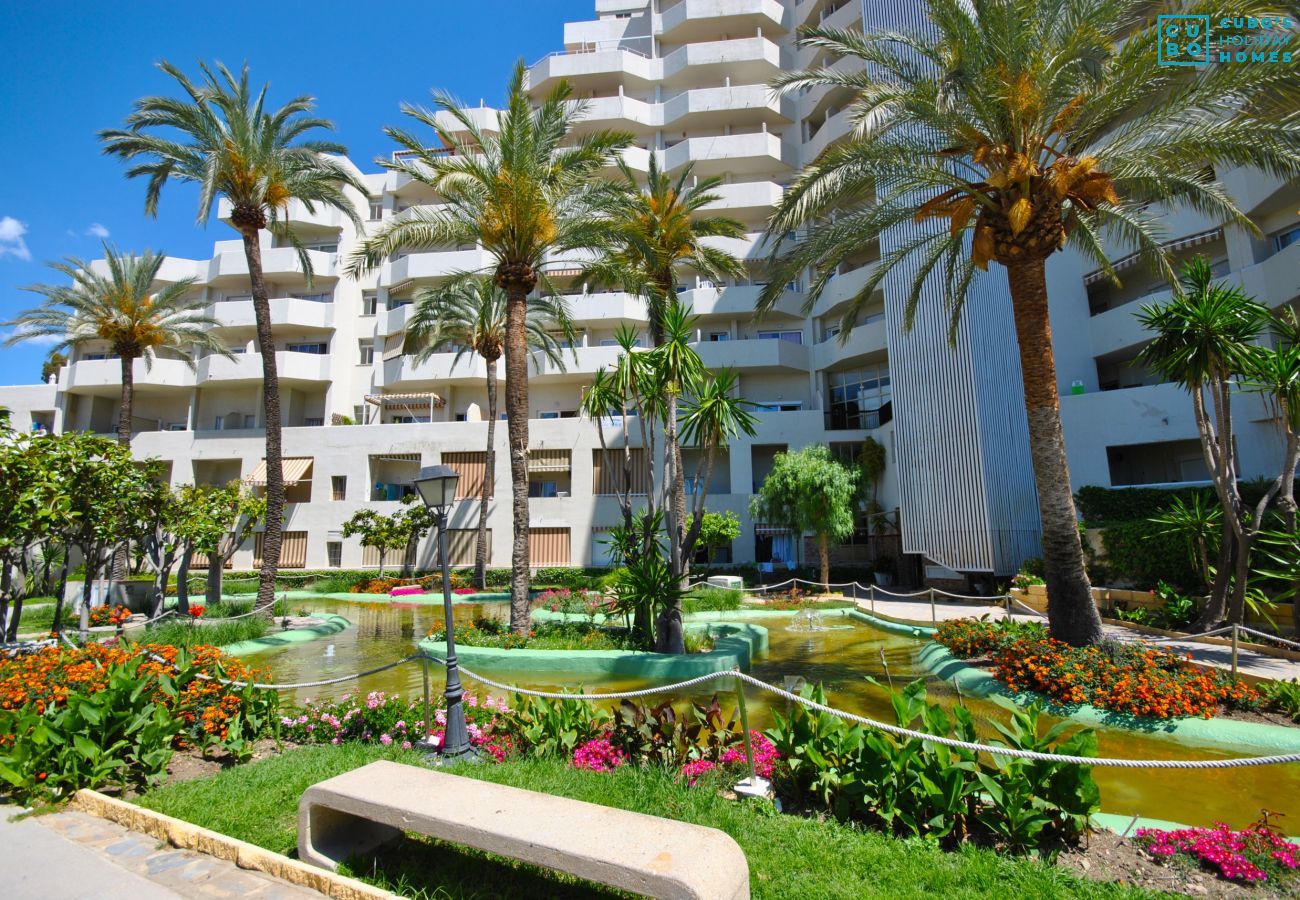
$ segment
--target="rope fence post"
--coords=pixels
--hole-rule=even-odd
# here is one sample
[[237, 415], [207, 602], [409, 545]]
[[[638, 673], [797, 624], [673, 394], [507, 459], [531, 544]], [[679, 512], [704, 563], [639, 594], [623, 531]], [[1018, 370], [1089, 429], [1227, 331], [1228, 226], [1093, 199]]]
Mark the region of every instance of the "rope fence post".
[[748, 777], [735, 785], [734, 790], [737, 796], [768, 797], [771, 793], [770, 783], [757, 775], [755, 764], [743, 681], [740, 677], [740, 670], [736, 667], [733, 672], [737, 702], [741, 722], [743, 743], [748, 773]]
[[875, 598], [876, 592], [874, 582], [868, 586], [870, 602], [870, 607], [873, 614], [875, 613]]
[[79, 636], [83, 645], [88, 641], [89, 628], [89, 608], [87, 604], [82, 603], [79, 610]]
[[932, 622], [932, 626], [937, 628], [937, 613], [935, 603], [935, 590], [932, 586], [928, 591], [929, 600]]
[[1239, 626], [1234, 623], [1231, 628], [1231, 673], [1234, 681], [1238, 680], [1238, 656]]

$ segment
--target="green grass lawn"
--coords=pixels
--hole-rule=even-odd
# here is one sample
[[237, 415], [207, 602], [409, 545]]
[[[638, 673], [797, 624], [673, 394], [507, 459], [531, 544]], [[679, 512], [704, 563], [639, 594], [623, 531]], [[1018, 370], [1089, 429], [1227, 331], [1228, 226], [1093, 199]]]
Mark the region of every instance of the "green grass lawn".
[[[55, 598], [51, 597], [29, 597], [24, 600], [24, 608], [19, 624], [19, 633], [40, 632], [47, 632], [51, 630], [54, 622]], [[70, 625], [76, 624], [78, 618], [70, 612], [71, 605], [67, 604], [64, 609], [64, 622]]]
[[267, 619], [261, 616], [251, 616], [245, 618], [208, 625], [204, 625], [176, 619], [166, 619], [141, 631], [137, 629], [128, 633], [131, 640], [141, 643], [165, 644], [187, 648], [196, 644], [206, 644], [221, 647], [244, 641], [257, 639], [268, 633], [270, 625]]
[[[736, 838], [750, 862], [752, 894], [757, 898], [967, 897], [1032, 898], [1151, 897], [1134, 889], [1085, 881], [1035, 860], [1006, 858], [975, 847], [949, 853], [924, 840], [900, 840], [829, 821], [779, 814], [763, 803], [727, 801], [708, 789], [685, 787], [661, 770], [627, 768], [606, 774], [581, 771], [557, 760], [520, 760], [501, 765], [460, 766], [457, 774], [718, 828]], [[299, 797], [309, 785], [380, 758], [419, 764], [418, 754], [392, 748], [345, 745], [302, 748], [256, 763], [235, 767], [203, 780], [164, 785], [140, 798], [140, 804], [284, 854], [296, 848], [296, 813]], [[414, 837], [394, 845], [374, 861], [353, 861], [352, 874], [410, 897], [447, 898], [508, 896], [539, 897], [590, 897], [603, 895], [573, 880]]]

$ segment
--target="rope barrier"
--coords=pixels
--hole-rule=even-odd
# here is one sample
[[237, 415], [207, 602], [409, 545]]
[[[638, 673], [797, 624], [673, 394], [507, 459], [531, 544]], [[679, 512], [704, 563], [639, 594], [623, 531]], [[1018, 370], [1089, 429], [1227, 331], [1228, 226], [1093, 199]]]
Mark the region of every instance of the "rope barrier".
[[1300, 650], [1300, 643], [1253, 629], [1245, 626], [1238, 626], [1239, 631], [1280, 643], [1286, 646]]
[[[1300, 753], [1212, 760], [1142, 760], [1050, 754], [966, 741], [934, 735], [882, 722], [816, 702], [736, 670], [709, 673], [680, 682], [630, 691], [601, 693], [572, 693], [539, 691], [501, 683], [462, 667], [458, 670], [464, 676], [486, 686], [516, 694], [554, 700], [595, 702], [618, 700], [675, 692], [723, 678], [732, 678], [802, 706], [896, 736], [978, 753], [1037, 761], [1074, 763], [1087, 766], [1141, 769], [1227, 769], [1300, 762]], [[380, 673], [417, 660], [428, 660], [445, 665], [446, 659], [421, 651], [384, 665], [336, 678], [294, 683], [261, 683], [218, 678], [201, 674], [196, 677], [232, 686], [277, 690], [292, 690], [335, 685]], [[166, 663], [164, 658], [150, 653], [155, 660]], [[77, 647], [64, 635], [60, 635], [70, 646]]]

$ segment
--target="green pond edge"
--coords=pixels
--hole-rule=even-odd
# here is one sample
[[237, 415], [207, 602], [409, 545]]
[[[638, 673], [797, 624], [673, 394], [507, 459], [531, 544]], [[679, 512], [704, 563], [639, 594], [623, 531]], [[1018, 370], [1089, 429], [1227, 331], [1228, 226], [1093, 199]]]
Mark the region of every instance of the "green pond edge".
[[[302, 590], [276, 591], [276, 599], [297, 600], [331, 600], [361, 603], [381, 603], [442, 604], [442, 593], [411, 594], [394, 597], [388, 594], [372, 594], [345, 592], [322, 593]], [[490, 602], [510, 599], [510, 593], [485, 592], [467, 595], [452, 595], [452, 604]], [[245, 600], [257, 597], [255, 593], [222, 594], [222, 600]], [[191, 603], [202, 605], [206, 603], [204, 594], [193, 594], [188, 598]], [[165, 602], [166, 608], [175, 608], [176, 597], [168, 597]]]
[[[715, 646], [711, 652], [685, 656], [641, 651], [605, 650], [551, 650], [509, 649], [457, 645], [458, 663], [472, 670], [477, 666], [498, 671], [601, 676], [613, 675], [651, 680], [677, 681], [735, 669], [748, 671], [755, 655], [767, 652], [769, 631], [761, 625], [721, 621], [719, 613], [698, 613], [685, 616], [684, 628], [693, 633], [707, 633], [715, 638]], [[586, 616], [535, 610], [535, 621], [588, 621]], [[446, 642], [425, 640], [418, 646], [440, 657], [446, 653]]]
[[234, 643], [220, 648], [224, 653], [242, 657], [273, 649], [313, 641], [339, 633], [352, 625], [348, 619], [340, 615], [329, 613], [316, 613], [315, 616], [323, 620], [321, 624], [269, 634], [259, 638]]
[[[1186, 718], [1173, 721], [1121, 715], [1087, 704], [1065, 707], [1045, 703], [1045, 708], [1052, 714], [1088, 725], [1123, 729], [1192, 744], [1220, 749], [1259, 751], [1260, 755], [1300, 752], [1300, 728], [1219, 718], [1215, 719]], [[918, 650], [917, 658], [923, 667], [937, 676], [956, 684], [967, 695], [979, 697], [1002, 696], [1024, 707], [1034, 701], [1044, 702], [1045, 698], [1032, 692], [1013, 692], [990, 673], [969, 665], [955, 657], [942, 645], [932, 641]], [[890, 632], [918, 637], [933, 637], [934, 629], [926, 626], [910, 625], [855, 610], [853, 617]]]

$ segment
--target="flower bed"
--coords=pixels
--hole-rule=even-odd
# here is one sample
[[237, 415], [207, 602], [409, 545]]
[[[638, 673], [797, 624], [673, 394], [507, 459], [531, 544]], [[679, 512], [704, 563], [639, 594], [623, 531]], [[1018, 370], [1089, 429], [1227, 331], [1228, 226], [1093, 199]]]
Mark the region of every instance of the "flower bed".
[[544, 609], [554, 612], [576, 615], [585, 615], [593, 620], [598, 615], [612, 613], [615, 603], [614, 599], [596, 591], [560, 589], [546, 589], [534, 597], [533, 608]]
[[391, 588], [389, 591], [390, 596], [420, 595], [425, 593], [425, 589], [419, 585], [403, 585]]
[[[425, 734], [422, 702], [379, 691], [373, 691], [365, 695], [346, 695], [336, 700], [307, 701], [304, 706], [280, 718], [281, 735], [298, 743], [325, 743], [336, 745], [349, 741], [401, 746], [408, 749]], [[468, 694], [463, 698], [470, 743], [499, 761], [513, 748], [513, 737], [499, 726], [499, 716], [507, 710], [505, 702], [489, 698], [481, 703], [475, 695]], [[433, 708], [433, 724], [428, 737], [435, 746], [441, 746], [446, 726], [445, 698], [440, 696]]]
[[90, 609], [88, 619], [90, 627], [120, 626], [132, 618], [132, 613], [127, 607], [119, 605], [115, 606], [103, 606]]
[[1248, 884], [1275, 882], [1293, 883], [1300, 868], [1300, 847], [1287, 841], [1264, 820], [1241, 831], [1233, 831], [1220, 822], [1213, 828], [1191, 828], [1168, 830], [1142, 828], [1136, 834], [1139, 845], [1156, 860], [1167, 862], [1181, 858], [1189, 860], [1213, 871], [1222, 879]]
[[1031, 629], [1019, 624], [993, 623], [982, 619], [942, 623], [934, 638], [960, 658], [990, 656], [993, 674], [1011, 689], [1036, 691], [1061, 704], [1088, 704], [1117, 713], [1162, 719], [1199, 716], [1208, 719], [1221, 707], [1252, 709], [1258, 706], [1261, 695], [1243, 682], [1234, 682], [1228, 673], [1208, 670], [1190, 664], [1186, 659], [1147, 645], [1109, 642], [1080, 649], [1047, 637], [1040, 626]]
[[50, 647], [32, 654], [0, 661], [0, 774], [6, 791], [23, 801], [62, 797], [77, 789], [111, 783], [150, 783], [162, 778], [173, 750], [191, 745], [206, 750], [214, 748], [244, 758], [251, 752], [251, 742], [270, 728], [278, 700], [274, 691], [222, 685], [215, 678], [252, 681], [259, 675], [212, 646], [196, 646], [187, 651], [164, 645], [126, 645], [115, 648], [93, 643], [82, 648]]

